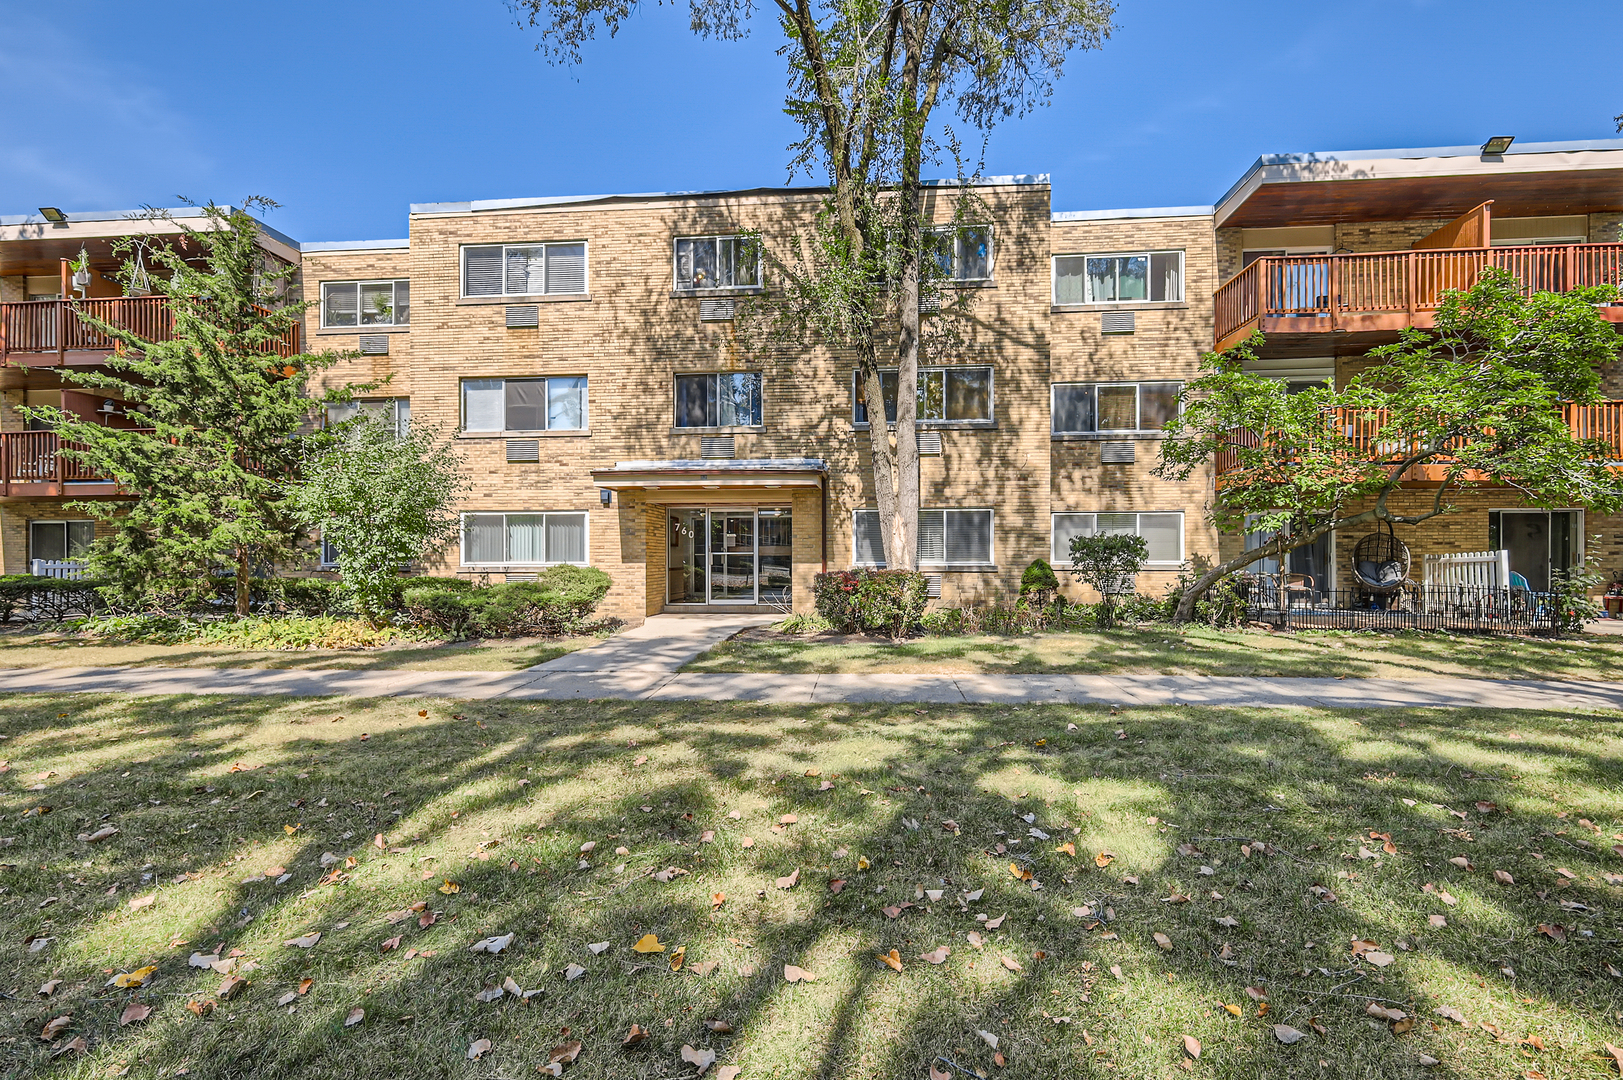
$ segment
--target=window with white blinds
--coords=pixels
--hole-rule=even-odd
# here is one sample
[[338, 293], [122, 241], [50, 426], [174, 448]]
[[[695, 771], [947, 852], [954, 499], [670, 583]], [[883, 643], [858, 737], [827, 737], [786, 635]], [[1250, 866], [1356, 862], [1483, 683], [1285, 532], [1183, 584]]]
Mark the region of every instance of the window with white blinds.
[[1107, 534], [1140, 535], [1148, 545], [1147, 565], [1176, 566], [1183, 563], [1183, 512], [1153, 512], [1149, 513], [1056, 513], [1052, 515], [1052, 563], [1058, 570], [1071, 566], [1071, 541], [1074, 537]]
[[322, 299], [321, 308], [323, 328], [338, 328], [362, 326], [398, 326], [409, 325], [410, 299], [408, 278], [390, 280], [323, 282], [321, 287]]
[[584, 430], [587, 426], [587, 376], [553, 376], [542, 378], [516, 379], [465, 379], [461, 382], [463, 430], [469, 432], [538, 431], [547, 430]]
[[515, 512], [511, 513], [470, 513], [462, 515], [462, 564], [466, 566], [493, 565], [514, 565], [587, 564], [588, 513], [584, 512]]
[[[918, 519], [917, 559], [921, 566], [973, 566], [990, 565], [993, 561], [993, 511], [989, 509], [920, 509]], [[871, 508], [853, 511], [853, 564], [882, 567], [885, 563], [879, 512]]]
[[469, 246], [463, 248], [463, 297], [525, 296], [584, 294], [587, 290], [587, 256], [585, 242], [516, 245]]

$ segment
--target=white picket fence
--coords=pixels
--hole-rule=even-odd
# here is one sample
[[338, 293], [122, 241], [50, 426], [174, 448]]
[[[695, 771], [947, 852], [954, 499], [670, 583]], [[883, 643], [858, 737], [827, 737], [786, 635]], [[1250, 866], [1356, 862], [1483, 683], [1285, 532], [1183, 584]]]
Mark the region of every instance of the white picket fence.
[[85, 565], [82, 561], [63, 560], [45, 560], [35, 559], [30, 562], [30, 574], [37, 576], [66, 580], [77, 580], [83, 578]]
[[1424, 555], [1423, 580], [1427, 586], [1437, 586], [1494, 589], [1508, 588], [1511, 582], [1508, 549]]

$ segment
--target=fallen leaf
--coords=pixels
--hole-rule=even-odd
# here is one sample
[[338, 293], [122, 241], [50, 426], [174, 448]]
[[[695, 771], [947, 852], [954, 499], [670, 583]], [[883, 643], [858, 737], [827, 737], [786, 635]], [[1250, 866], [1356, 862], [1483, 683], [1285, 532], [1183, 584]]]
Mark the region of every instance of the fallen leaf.
[[123, 1011], [119, 1019], [120, 1027], [147, 1019], [150, 1015], [152, 1010], [150, 1006], [132, 1001]]
[[685, 1044], [681, 1047], [681, 1057], [683, 1061], [695, 1066], [698, 1071], [696, 1075], [702, 1076], [715, 1061], [717, 1056], [713, 1049], [707, 1049], [699, 1050]]
[[1558, 943], [1565, 943], [1566, 939], [1566, 932], [1564, 927], [1558, 924], [1554, 924], [1540, 923], [1537, 928], [1538, 932], [1542, 933]]
[[154, 893], [145, 896], [131, 899], [127, 905], [128, 909], [133, 911], [143, 909], [154, 905], [156, 898], [156, 894]]
[[319, 942], [321, 936], [321, 932], [313, 932], [306, 935], [284, 941], [284, 945], [306, 949], [310, 948]]
[[632, 947], [636, 953], [653, 953], [664, 952], [665, 946], [659, 942], [655, 934], [649, 933], [640, 938]]
[[743, 848], [750, 848], [754, 846], [754, 840], [750, 837], [746, 836], [741, 838], [740, 845]]
[[314, 980], [311, 978], [303, 978], [299, 983], [297, 989], [297, 993], [302, 996], [308, 993], [313, 986]]
[[1272, 1026], [1275, 1037], [1281, 1044], [1292, 1045], [1307, 1037], [1306, 1033], [1287, 1025], [1277, 1024]]
[[1018, 962], [1006, 956], [1000, 956], [1000, 961], [1004, 967], [1011, 971], [1022, 972], [1024, 969]]
[[803, 969], [793, 965], [784, 965], [784, 976], [786, 981], [792, 983], [804, 981], [806, 982], [815, 981], [815, 975]]
[[932, 1062], [929, 1066], [929, 1076], [930, 1080], [954, 1080], [954, 1074], [950, 1072], [940, 1069]]
[[581, 977], [586, 973], [586, 969], [580, 965], [571, 962], [563, 971], [566, 981], [571, 982], [576, 980]]
[[444, 879], [443, 884], [437, 889], [440, 893], [449, 895], [460, 892], [460, 885], [448, 879]]
[[1495, 881], [1501, 885], [1510, 885], [1514, 884], [1514, 880], [1511, 874], [1502, 870], [1495, 870], [1493, 874]]
[[707, 1019], [703, 1021], [704, 1026], [713, 1033], [722, 1034], [729, 1034], [733, 1033], [733, 1028], [728, 1022], [718, 1019]]
[[989, 919], [984, 924], [985, 928], [989, 930], [996, 930], [1000, 928], [1008, 915], [1004, 914], [999, 916], [995, 919]]
[[1198, 1060], [1200, 1058], [1202, 1047], [1200, 1041], [1189, 1035], [1183, 1035], [1182, 1039], [1184, 1051], [1190, 1058]]
[[1118, 965], [1111, 965], [1108, 970], [1113, 977], [1119, 981], [1124, 981], [1124, 975], [1120, 966]]
[[1076, 856], [1076, 852], [1075, 843], [1069, 841], [1053, 849], [1057, 853], [1062, 853], [1072, 857]]
[[716, 1073], [716, 1080], [736, 1080], [742, 1071], [742, 1067], [735, 1065], [721, 1066]]
[[53, 1054], [52, 1058], [59, 1058], [71, 1053], [80, 1054], [88, 1052], [88, 1043], [84, 1037], [78, 1036], [56, 1049]]
[[1173, 948], [1173, 944], [1170, 938], [1161, 932], [1156, 932], [1151, 935], [1158, 947], [1165, 951], [1169, 951]]
[[1028, 868], [1023, 868], [1015, 863], [1010, 863], [1008, 868], [1013, 876], [1022, 881], [1030, 881], [1033, 877], [1033, 872]]
[[42, 984], [37, 992], [37, 995], [47, 997], [54, 995], [57, 988], [62, 984], [63, 980], [59, 979], [53, 979]]
[[1446, 917], [1440, 914], [1433, 914], [1427, 917], [1429, 925], [1435, 928], [1443, 928], [1448, 925]]
[[999, 1038], [997, 1035], [985, 1030], [978, 1030], [977, 1034], [995, 1050], [999, 1047]]
[[791, 813], [783, 815], [779, 818], [779, 824], [785, 826], [794, 824], [798, 822], [798, 815]]
[[685, 957], [685, 945], [677, 947], [670, 955], [670, 966], [672, 971], [680, 971], [682, 967]]
[[1213, 920], [1218, 925], [1227, 928], [1236, 928], [1240, 925], [1238, 921], [1230, 916], [1225, 916]]
[[1244, 991], [1251, 1000], [1255, 1002], [1260, 1002], [1267, 1001], [1269, 996], [1265, 988], [1258, 986], [1247, 986]]
[[901, 972], [903, 968], [899, 952], [899, 950], [893, 948], [887, 953], [883, 953], [877, 954], [877, 958], [883, 963], [897, 972]]
[[480, 940], [469, 947], [470, 951], [494, 954], [500, 953], [514, 941], [515, 934], [510, 932], [504, 935], [489, 937]]
[[647, 1040], [650, 1036], [650, 1031], [633, 1022], [628, 1033], [622, 1038], [622, 1048], [629, 1048], [637, 1045]]
[[939, 965], [944, 963], [950, 954], [951, 951], [949, 947], [942, 945], [929, 952], [920, 954], [918, 958], [933, 965]]
[[582, 1051], [583, 1043], [579, 1040], [572, 1040], [553, 1048], [549, 1053], [548, 1058], [550, 1064], [566, 1065], [574, 1063]]
[[798, 883], [800, 872], [798, 868], [789, 875], [785, 877], [780, 877], [776, 879], [775, 883], [778, 888], [786, 890], [792, 888]]
[[493, 1045], [491, 1040], [482, 1038], [472, 1042], [468, 1048], [466, 1055], [468, 1060], [479, 1060], [483, 1055], [491, 1050]]
[[978, 932], [972, 931], [966, 935], [967, 942], [978, 950], [982, 948], [984, 944], [984, 940]]
[[71, 1013], [53, 1018], [46, 1023], [38, 1037], [43, 1041], [53, 1041], [70, 1027], [72, 1022]]
[[900, 916], [905, 909], [915, 906], [910, 902], [904, 902], [898, 905], [888, 906], [880, 910], [889, 918], [894, 919]]
[[1379, 968], [1390, 965], [1396, 960], [1394, 955], [1378, 950], [1373, 950], [1363, 953], [1361, 958]]
[[1376, 1002], [1372, 1001], [1366, 1004], [1366, 1013], [1371, 1016], [1380, 1019], [1391, 1021], [1400, 1021], [1406, 1018], [1407, 1014], [1402, 1010], [1382, 1006]]
[[1432, 1067], [1440, 1063], [1440, 1059], [1431, 1056], [1427, 1054], [1422, 1053], [1417, 1055], [1416, 1061], [1420, 1065], [1427, 1068]]
[[108, 981], [108, 985], [126, 989], [141, 987], [156, 970], [156, 965], [149, 965], [130, 972], [116, 975]]
[[1109, 865], [1116, 857], [1114, 854], [1107, 851], [1101, 851], [1095, 855], [1094, 860], [1097, 867], [1103, 868]]
[[1223, 1009], [1237, 1018], [1243, 1017], [1243, 1010], [1239, 1005], [1231, 1004], [1224, 1004]]
[[842, 891], [846, 883], [845, 879], [831, 879], [828, 884], [829, 891], [836, 895]]
[[228, 1000], [236, 996], [246, 987], [248, 980], [235, 974], [227, 976], [221, 983], [216, 992], [217, 997], [222, 1000]]
[[1623, 1048], [1607, 1043], [1603, 1043], [1603, 1047], [1606, 1053], [1612, 1057], [1613, 1063], [1618, 1069], [1621, 1075], [1623, 1072]]
[[1463, 1014], [1459, 1009], [1449, 1006], [1437, 1007], [1435, 1011], [1437, 1015], [1464, 1026], [1467, 1022]]

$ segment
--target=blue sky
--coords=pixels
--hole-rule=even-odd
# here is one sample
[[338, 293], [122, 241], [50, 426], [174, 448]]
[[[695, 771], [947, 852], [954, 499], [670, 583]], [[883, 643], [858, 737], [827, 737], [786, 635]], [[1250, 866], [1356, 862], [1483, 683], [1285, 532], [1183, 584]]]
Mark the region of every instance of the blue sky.
[[[618, 39], [595, 42], [579, 69], [549, 68], [501, 0], [395, 0], [391, 4], [293, 0], [272, 4], [82, 0], [63, 5], [0, 0], [0, 116], [0, 214], [53, 205], [72, 211], [174, 204], [178, 195], [227, 202], [260, 193], [285, 204], [266, 221], [301, 241], [404, 237], [409, 203], [603, 192], [731, 188], [784, 183], [793, 128], [782, 114], [783, 76], [776, 25], [758, 17], [751, 40], [726, 46], [693, 39], [681, 8], [648, 6]], [[1353, 4], [1271, 0], [1121, 0], [1116, 33], [1101, 52], [1077, 55], [1049, 107], [995, 130], [986, 154], [987, 173], [1051, 172], [1055, 210], [1210, 204], [1262, 153], [1464, 144], [1502, 133], [1533, 141], [1615, 137], [1611, 116], [1623, 111], [1615, 44], [1599, 33], [1616, 16], [1612, 4], [1373, 0]]]

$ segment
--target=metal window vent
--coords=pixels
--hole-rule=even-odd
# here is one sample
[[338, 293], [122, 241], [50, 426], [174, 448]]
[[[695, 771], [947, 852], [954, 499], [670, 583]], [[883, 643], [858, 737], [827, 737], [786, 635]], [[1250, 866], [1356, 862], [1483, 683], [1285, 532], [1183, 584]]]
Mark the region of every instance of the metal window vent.
[[1136, 590], [1136, 576], [1131, 573], [1127, 573], [1105, 578], [1101, 583], [1103, 593], [1107, 595], [1132, 595]]
[[938, 456], [942, 454], [942, 443], [941, 432], [916, 432], [918, 454], [923, 455], [929, 455]]
[[538, 573], [506, 573], [505, 578], [506, 583], [527, 582], [533, 582], [538, 580]]
[[731, 458], [736, 457], [735, 437], [731, 435], [722, 436], [701, 436], [700, 458], [714, 459]]
[[539, 439], [508, 439], [506, 443], [506, 454], [508, 462], [539, 462]]
[[1136, 313], [1132, 311], [1101, 312], [1101, 331], [1105, 334], [1130, 334], [1136, 331]]
[[942, 575], [938, 574], [926, 576], [927, 588], [927, 599], [940, 599], [942, 587]]
[[922, 313], [935, 313], [940, 311], [942, 306], [942, 297], [938, 294], [933, 296], [921, 296], [919, 302], [919, 311]]
[[362, 355], [389, 355], [389, 334], [373, 334], [359, 336], [359, 350]]
[[735, 298], [710, 298], [700, 300], [700, 321], [730, 321], [736, 318], [737, 302]]
[[505, 307], [507, 328], [538, 328], [539, 322], [539, 305], [509, 305]]
[[1132, 441], [1109, 441], [1101, 444], [1101, 464], [1122, 464], [1134, 462], [1136, 444]]

